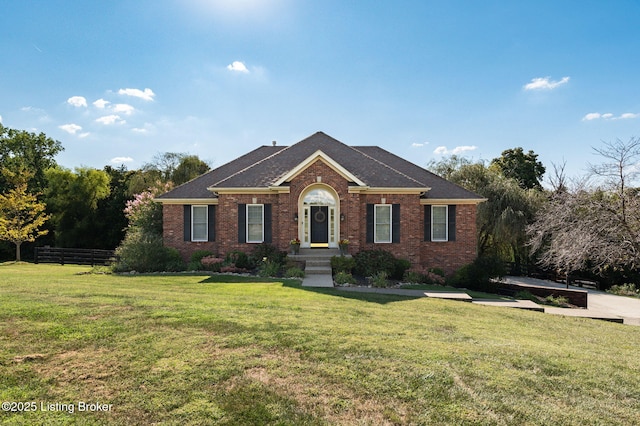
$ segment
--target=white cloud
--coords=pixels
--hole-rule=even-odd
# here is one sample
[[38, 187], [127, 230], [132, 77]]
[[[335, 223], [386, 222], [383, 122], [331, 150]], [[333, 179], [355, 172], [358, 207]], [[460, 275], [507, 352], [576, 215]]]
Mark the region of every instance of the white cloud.
[[103, 109], [104, 109], [106, 105], [110, 104], [110, 102], [105, 100], [101, 98], [93, 102], [93, 104], [96, 108]]
[[116, 104], [110, 109], [114, 112], [118, 113], [122, 113], [126, 115], [131, 115], [135, 110], [136, 109], [132, 106], [127, 104]]
[[75, 107], [87, 107], [87, 103], [86, 98], [85, 98], [81, 96], [73, 96], [67, 99], [67, 103]]
[[109, 161], [113, 164], [120, 164], [132, 162], [134, 161], [133, 158], [126, 156], [128, 157], [123, 157], [115, 157]]
[[611, 113], [606, 113], [602, 114], [597, 112], [592, 112], [594, 113], [589, 113], [585, 115], [582, 119], [582, 121], [591, 121], [601, 119], [606, 121], [611, 120], [622, 120], [640, 118], [640, 113], [624, 113], [619, 116], [615, 116]]
[[429, 144], [427, 143], [429, 142], [421, 143], [415, 143], [415, 142], [411, 144], [411, 146], [416, 148], [423, 147]]
[[133, 128], [131, 129], [134, 133], [138, 133], [143, 134], [148, 133], [148, 130], [145, 128]]
[[0, 117], [0, 123], [4, 122], [3, 121], [1, 114]]
[[85, 138], [89, 136], [90, 134], [89, 132], [85, 132], [78, 135], [78, 137], [82, 139], [83, 138]]
[[602, 115], [600, 113], [594, 112], [596, 113], [589, 113], [585, 115], [582, 119], [582, 121], [588, 121], [595, 120], [601, 118]]
[[556, 88], [569, 82], [570, 77], [564, 77], [558, 81], [551, 81], [549, 76], [542, 78], [533, 78], [530, 83], [529, 83], [524, 86], [524, 90], [551, 90]]
[[640, 113], [624, 113], [617, 119], [632, 119], [640, 117]]
[[75, 134], [79, 131], [82, 130], [82, 127], [76, 124], [71, 123], [69, 124], [60, 125], [59, 128], [65, 131], [70, 134]]
[[243, 62], [239, 61], [234, 61], [233, 63], [228, 65], [227, 69], [234, 72], [249, 73], [249, 71]]
[[108, 115], [99, 118], [95, 120], [97, 122], [106, 125], [118, 124], [122, 124], [126, 123], [126, 121], [121, 119], [122, 118], [118, 115]]
[[434, 150], [434, 154], [441, 155], [446, 155], [448, 152], [447, 148], [444, 146], [439, 146]]
[[456, 155], [461, 154], [465, 152], [472, 151], [477, 149], [477, 146], [472, 146], [469, 145], [465, 146], [460, 146], [453, 148], [455, 149], [450, 150], [445, 146], [441, 146], [437, 147], [434, 151], [434, 154], [439, 155]]
[[155, 94], [151, 89], [147, 88], [143, 90], [131, 88], [124, 89], [119, 89], [118, 94], [140, 98], [147, 101], [154, 101]]

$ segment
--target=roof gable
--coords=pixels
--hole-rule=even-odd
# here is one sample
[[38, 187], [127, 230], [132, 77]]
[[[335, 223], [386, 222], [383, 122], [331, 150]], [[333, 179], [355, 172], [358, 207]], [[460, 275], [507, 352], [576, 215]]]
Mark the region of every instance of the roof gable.
[[182, 199], [202, 199], [215, 198], [215, 192], [238, 192], [275, 190], [298, 175], [316, 161], [321, 160], [350, 182], [357, 184], [354, 189], [365, 191], [408, 191], [427, 194], [422, 197], [434, 200], [457, 200], [482, 201], [481, 197], [377, 146], [349, 146], [321, 132], [318, 132], [290, 146], [262, 146], [171, 191], [158, 197], [158, 201]]
[[317, 161], [322, 161], [347, 180], [355, 183], [361, 186], [366, 186], [366, 184], [322, 151], [318, 150], [304, 160], [275, 182], [274, 181], [274, 186], [278, 186], [290, 181], [305, 170], [310, 166]]

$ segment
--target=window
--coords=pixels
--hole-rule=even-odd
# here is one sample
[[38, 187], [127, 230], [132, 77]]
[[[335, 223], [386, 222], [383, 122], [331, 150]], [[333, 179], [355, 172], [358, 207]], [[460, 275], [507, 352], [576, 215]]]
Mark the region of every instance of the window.
[[375, 205], [374, 214], [375, 231], [374, 234], [375, 238], [374, 243], [392, 243], [392, 206], [388, 204], [382, 205]]
[[260, 204], [247, 204], [246, 207], [247, 211], [246, 212], [246, 236], [247, 234], [246, 243], [262, 243], [264, 240], [264, 205]]
[[432, 229], [431, 241], [448, 241], [447, 217], [448, 219], [448, 206], [444, 205], [445, 206], [431, 206], [432, 213], [431, 217], [432, 221], [431, 225]]
[[192, 206], [191, 241], [197, 242], [208, 241], [208, 206], [197, 206]]

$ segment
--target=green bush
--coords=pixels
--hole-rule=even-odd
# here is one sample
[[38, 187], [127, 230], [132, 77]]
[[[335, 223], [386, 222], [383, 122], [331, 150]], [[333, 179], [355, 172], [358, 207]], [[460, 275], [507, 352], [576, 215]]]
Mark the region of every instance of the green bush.
[[288, 268], [285, 273], [285, 277], [290, 278], [304, 278], [305, 274], [303, 270], [298, 267], [294, 266], [289, 268]]
[[344, 272], [337, 272], [334, 277], [334, 281], [335, 283], [340, 285], [349, 284], [354, 284], [357, 282], [356, 281], [351, 274], [352, 273]]
[[281, 251], [276, 247], [270, 244], [266, 243], [262, 243], [257, 245], [256, 245], [251, 255], [255, 264], [259, 263], [261, 261], [265, 258], [273, 262], [276, 262], [280, 264], [283, 264], [287, 255], [286, 251]]
[[611, 286], [607, 292], [621, 296], [640, 297], [640, 290], [635, 284], [631, 283], [627, 283], [620, 285], [615, 285]]
[[179, 253], [176, 249], [164, 247], [161, 236], [146, 234], [140, 231], [130, 230], [126, 235], [122, 243], [116, 250], [117, 261], [114, 267], [114, 272], [123, 272], [134, 271], [144, 273], [148, 272], [171, 271], [179, 271], [184, 270], [185, 266], [183, 261]]
[[275, 261], [269, 260], [268, 257], [265, 261], [261, 262], [258, 268], [258, 275], [261, 277], [273, 277], [278, 276], [282, 268], [282, 264]]
[[404, 272], [403, 280], [404, 282], [417, 284], [420, 283], [424, 283], [425, 281], [425, 275], [417, 271], [412, 270], [408, 270]]
[[190, 257], [190, 262], [196, 263], [200, 263], [202, 258], [207, 257], [213, 255], [213, 252], [212, 252], [208, 250], [195, 250]]
[[355, 260], [353, 257], [339, 256], [333, 256], [331, 259], [331, 266], [334, 272], [334, 273], [345, 272], [351, 274], [351, 272], [355, 266]]
[[372, 276], [379, 272], [383, 271], [387, 273], [387, 277], [394, 274], [396, 266], [396, 259], [390, 252], [379, 249], [377, 250], [364, 250], [359, 252], [354, 256], [355, 262], [355, 272], [359, 275], [367, 277]]
[[384, 288], [388, 287], [388, 276], [387, 272], [383, 271], [379, 271], [374, 274], [371, 279], [371, 284], [372, 282], [373, 287], [380, 288]]
[[492, 279], [501, 277], [505, 275], [505, 270], [504, 263], [498, 257], [492, 256], [483, 256], [475, 259], [473, 263], [466, 265], [461, 268], [448, 280], [448, 284], [454, 287], [465, 287], [471, 290], [477, 290], [491, 293], [495, 293], [497, 289], [497, 283]]
[[405, 272], [411, 268], [411, 263], [409, 260], [405, 259], [395, 259], [395, 262], [393, 274], [391, 274], [390, 278], [399, 280], [403, 278]]
[[237, 268], [241, 269], [246, 270], [254, 269], [256, 265], [254, 259], [250, 259], [248, 255], [241, 251], [232, 251], [226, 254], [225, 261], [228, 264], [233, 264]]

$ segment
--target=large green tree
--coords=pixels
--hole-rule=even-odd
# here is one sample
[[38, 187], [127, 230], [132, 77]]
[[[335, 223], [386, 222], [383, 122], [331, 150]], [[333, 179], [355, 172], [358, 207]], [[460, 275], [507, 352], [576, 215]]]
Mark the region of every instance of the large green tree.
[[[55, 156], [64, 149], [60, 142], [48, 137], [43, 133], [36, 134], [21, 130], [10, 129], [0, 124], [0, 168], [9, 170], [13, 173], [18, 173], [22, 170], [28, 170], [32, 173], [28, 181], [28, 191], [35, 193], [42, 193], [47, 185], [45, 174], [46, 170], [57, 165], [55, 161]], [[5, 175], [0, 175], [0, 193], [4, 192], [12, 186]]]
[[514, 179], [523, 189], [542, 189], [541, 180], [546, 170], [542, 163], [537, 159], [538, 155], [531, 150], [525, 153], [522, 147], [504, 150], [499, 158], [492, 159], [490, 167], [498, 171], [507, 178]]
[[38, 201], [37, 196], [28, 192], [28, 183], [31, 173], [24, 170], [16, 174], [4, 168], [3, 174], [9, 182], [13, 182], [15, 186], [0, 195], [0, 240], [12, 242], [16, 247], [16, 261], [21, 261], [21, 247], [24, 242], [33, 242], [40, 236], [45, 235], [49, 230], [40, 229], [49, 218], [44, 212], [46, 208], [43, 202]]
[[432, 162], [428, 165], [429, 169], [453, 182], [458, 184], [488, 199], [479, 205], [477, 210], [478, 250], [480, 256], [497, 256], [506, 261], [511, 261], [517, 263], [526, 263], [528, 258], [528, 249], [526, 245], [526, 227], [533, 219], [536, 211], [542, 201], [542, 197], [540, 191], [523, 189], [514, 179], [508, 178], [482, 162], [472, 162], [467, 159], [453, 156], [436, 163]]
[[73, 171], [63, 168], [53, 168], [46, 171], [48, 184], [45, 194], [48, 210], [51, 213], [55, 236], [55, 244], [62, 247], [92, 248], [100, 247], [103, 237], [100, 232], [102, 227], [98, 224], [106, 219], [97, 215], [99, 202], [110, 195], [110, 175], [104, 171], [91, 168], [77, 168]]

